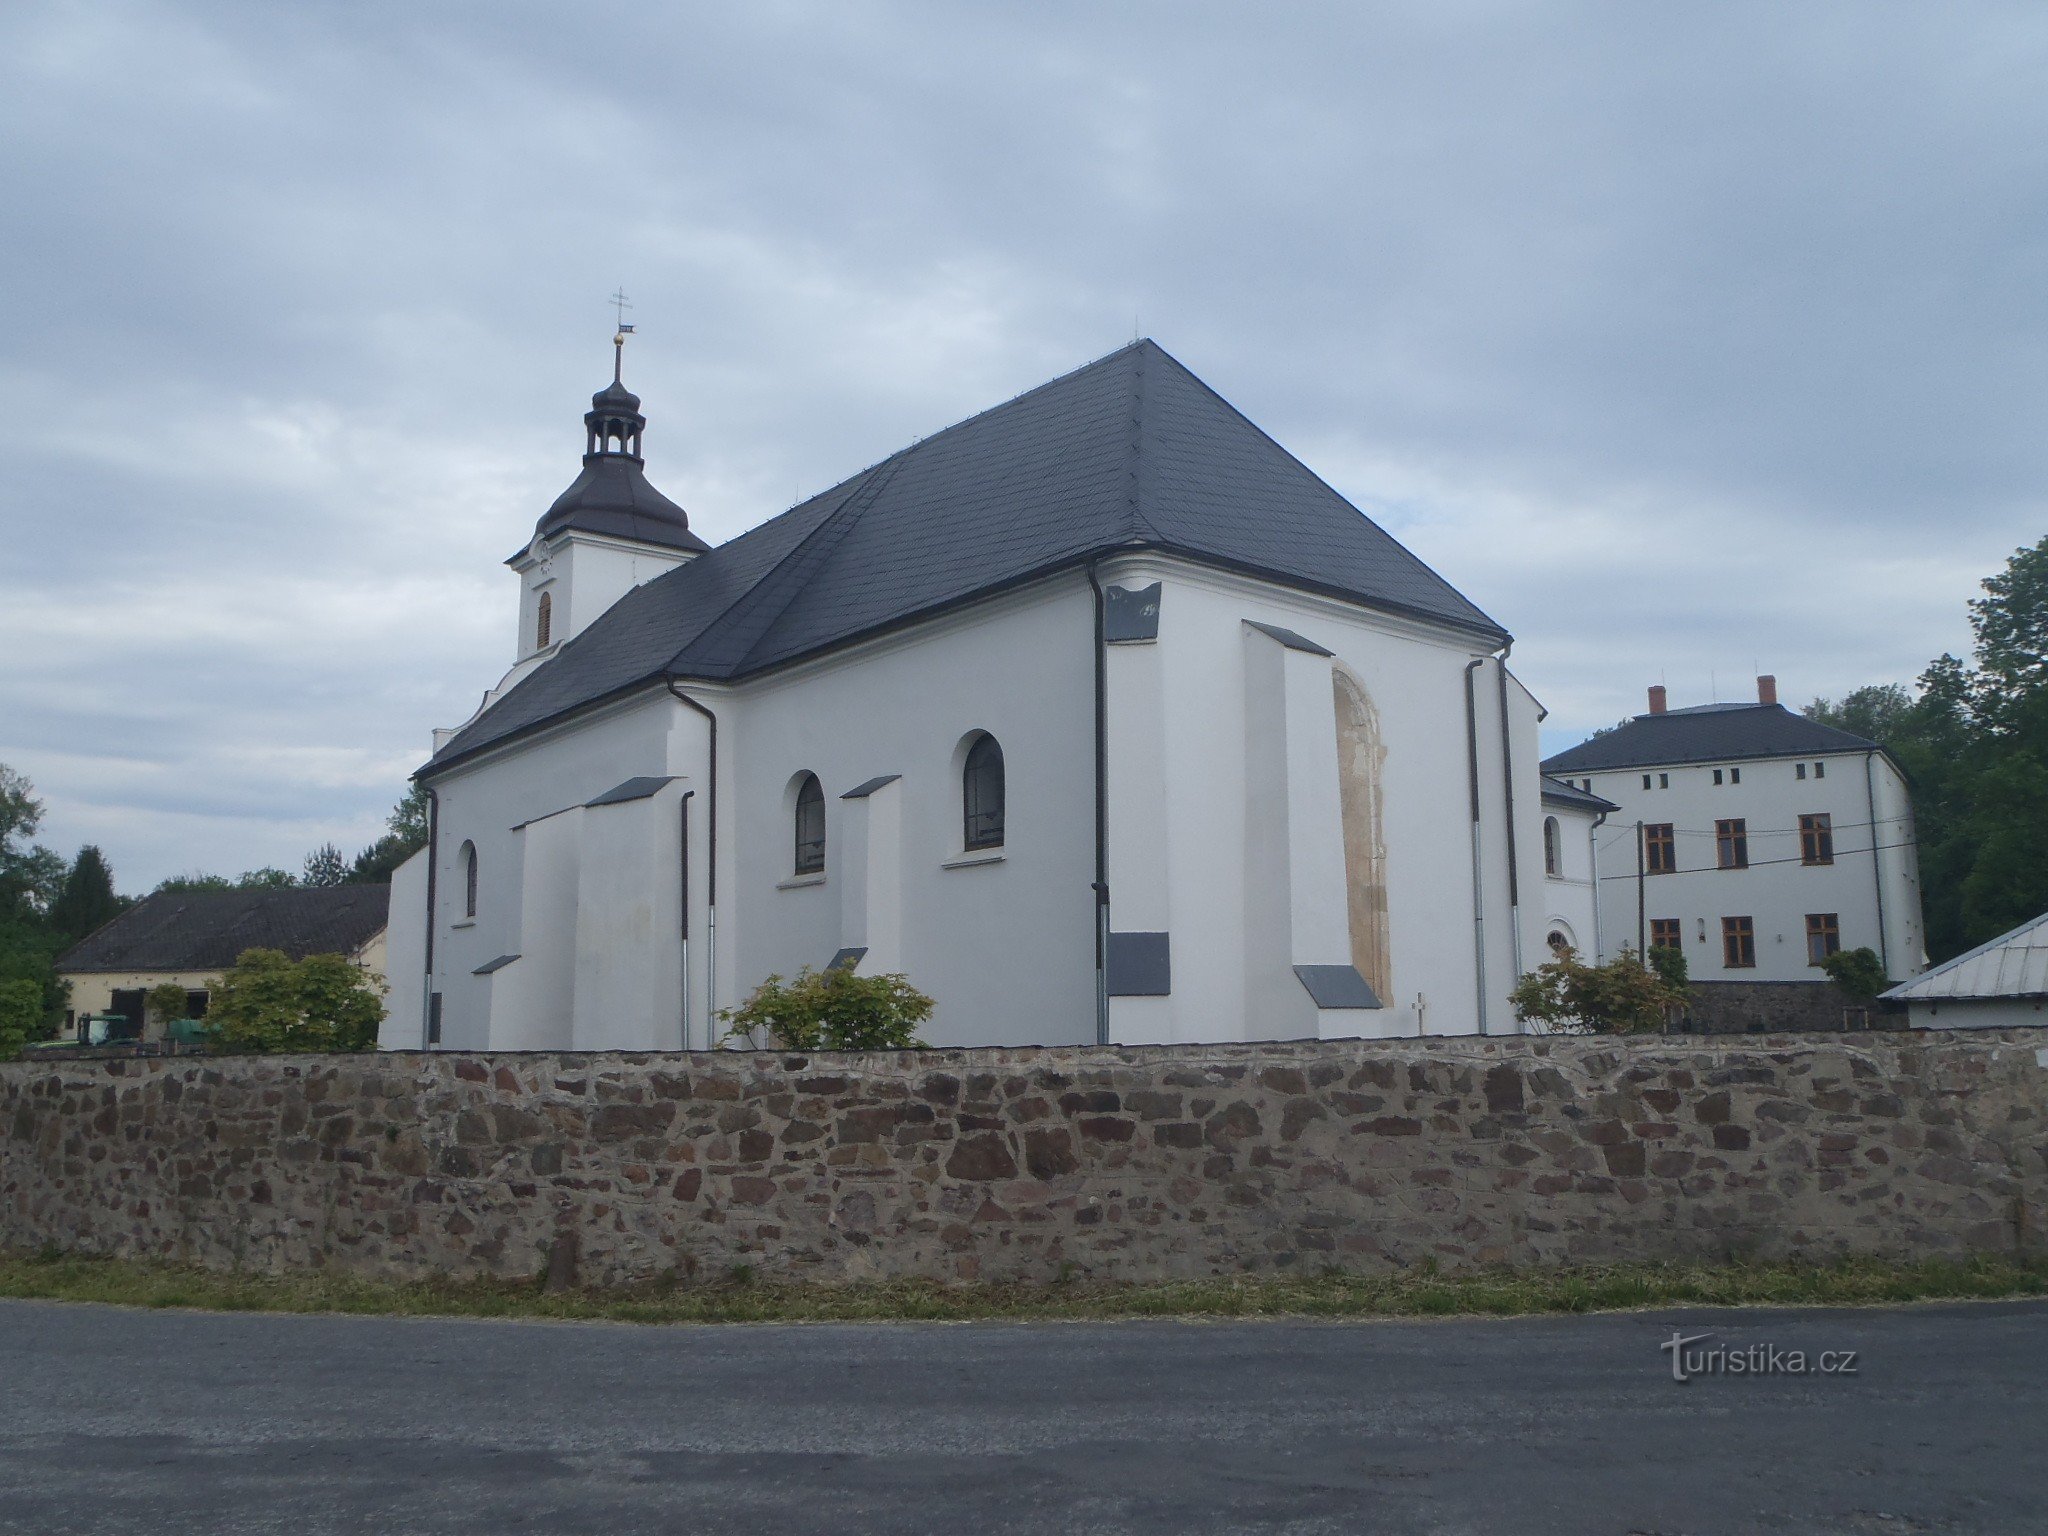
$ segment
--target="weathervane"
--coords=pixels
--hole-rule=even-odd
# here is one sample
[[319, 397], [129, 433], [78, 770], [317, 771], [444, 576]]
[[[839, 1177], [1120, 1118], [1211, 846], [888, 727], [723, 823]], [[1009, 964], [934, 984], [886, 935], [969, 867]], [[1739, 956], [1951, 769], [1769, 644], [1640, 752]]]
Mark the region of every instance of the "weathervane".
[[614, 303], [616, 316], [614, 383], [621, 383], [623, 350], [626, 337], [634, 333], [635, 326], [623, 320], [624, 311], [633, 307], [621, 287], [610, 298], [609, 302]]

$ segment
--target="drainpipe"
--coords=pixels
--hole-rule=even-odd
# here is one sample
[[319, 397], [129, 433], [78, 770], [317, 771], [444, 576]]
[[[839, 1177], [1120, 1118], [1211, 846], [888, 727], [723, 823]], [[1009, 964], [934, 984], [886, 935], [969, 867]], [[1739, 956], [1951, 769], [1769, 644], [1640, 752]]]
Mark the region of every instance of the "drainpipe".
[[1485, 663], [1486, 657], [1475, 657], [1464, 668], [1464, 698], [1468, 753], [1468, 776], [1475, 967], [1477, 983], [1477, 1011], [1478, 1033], [1488, 1035], [1488, 988], [1486, 966], [1482, 875], [1481, 821], [1474, 671]]
[[1497, 676], [1500, 724], [1502, 735], [1502, 766], [1512, 951], [1516, 980], [1523, 974], [1523, 949], [1519, 915], [1519, 888], [1510, 724], [1508, 702], [1506, 660], [1513, 646], [1511, 641], [1498, 652]]
[[1094, 691], [1094, 860], [1096, 1044], [1109, 1044], [1109, 1002], [1106, 964], [1110, 930], [1110, 900], [1107, 876], [1107, 693], [1105, 619], [1105, 594], [1098, 579], [1099, 558], [1089, 564], [1086, 575], [1093, 595]]
[[438, 791], [430, 786], [427, 790], [429, 830], [427, 847], [429, 862], [427, 877], [426, 907], [425, 962], [423, 981], [421, 1050], [431, 1049], [430, 1037], [435, 960], [436, 902], [438, 854]]
[[681, 1047], [686, 1053], [690, 1048], [690, 893], [689, 870], [689, 809], [695, 790], [684, 790], [679, 801], [679, 934], [681, 946], [680, 965], [680, 1029]]
[[1877, 910], [1880, 960], [1885, 973], [1889, 978], [1889, 966], [1880, 846], [1879, 825], [1875, 812], [1874, 767], [1875, 752], [1868, 752], [1865, 759], [1869, 833], [1872, 842], [1873, 876]]
[[707, 1027], [707, 1050], [711, 1044], [709, 1018], [716, 1016], [716, 902], [718, 789], [717, 716], [707, 705], [678, 690], [675, 677], [664, 674], [664, 683], [673, 697], [705, 718], [709, 728], [707, 783], [707, 923], [706, 927]]
[[1598, 814], [1589, 831], [1589, 854], [1591, 863], [1594, 927], [1594, 958], [1596, 964], [1604, 963], [1605, 959], [1601, 922], [1600, 904], [1601, 890], [1598, 863], [1598, 850], [1597, 834], [1610, 812], [1603, 811]]

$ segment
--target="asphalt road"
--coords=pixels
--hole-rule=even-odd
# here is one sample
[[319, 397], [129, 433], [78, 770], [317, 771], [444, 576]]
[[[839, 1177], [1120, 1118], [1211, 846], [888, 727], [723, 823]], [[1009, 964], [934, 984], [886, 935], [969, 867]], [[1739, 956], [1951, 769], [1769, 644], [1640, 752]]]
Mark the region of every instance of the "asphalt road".
[[[667, 1327], [161, 1313], [0, 1301], [0, 1531], [38, 1533], [400, 1533], [1165, 1532], [1811, 1533], [2048, 1532], [2048, 1304], [2019, 1303], [1870, 1310], [1715, 1311], [1461, 1322]], [[1859, 1351], [1856, 1375], [1709, 1377], [1678, 1385], [1658, 1344], [1678, 1331], [1724, 1345]]]

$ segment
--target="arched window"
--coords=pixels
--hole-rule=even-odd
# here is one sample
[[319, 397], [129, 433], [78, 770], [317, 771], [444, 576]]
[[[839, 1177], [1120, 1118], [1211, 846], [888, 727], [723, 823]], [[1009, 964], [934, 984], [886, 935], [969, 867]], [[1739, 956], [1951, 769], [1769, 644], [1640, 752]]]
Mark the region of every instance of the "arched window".
[[1555, 817], [1546, 817], [1543, 826], [1543, 850], [1545, 871], [1547, 875], [1556, 876], [1560, 873], [1560, 848], [1559, 823]]
[[479, 862], [474, 842], [466, 842], [461, 847], [460, 854], [464, 883], [464, 916], [470, 918], [477, 916], [479, 881]]
[[963, 773], [964, 846], [968, 851], [1002, 847], [1005, 839], [1005, 777], [1003, 756], [1000, 746], [992, 736], [981, 734], [973, 742], [967, 751]]
[[794, 809], [794, 870], [798, 875], [822, 872], [825, 864], [826, 828], [824, 795], [816, 774], [804, 773], [798, 785]]
[[535, 643], [535, 649], [544, 649], [549, 645], [551, 637], [551, 615], [552, 605], [550, 593], [544, 592], [538, 598]]
[[1547, 945], [1553, 954], [1560, 958], [1574, 949], [1570, 938], [1561, 928], [1552, 928], [1547, 937]]

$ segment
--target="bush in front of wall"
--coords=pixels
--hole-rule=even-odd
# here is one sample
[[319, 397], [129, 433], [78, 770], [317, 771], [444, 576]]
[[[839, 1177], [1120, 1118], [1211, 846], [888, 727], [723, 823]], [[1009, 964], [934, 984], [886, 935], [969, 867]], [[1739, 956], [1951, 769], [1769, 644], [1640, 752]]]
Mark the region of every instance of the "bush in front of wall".
[[39, 983], [26, 979], [0, 979], [0, 1061], [13, 1059], [28, 1040], [38, 1035], [43, 1018], [43, 989]]
[[145, 997], [146, 1008], [159, 1020], [166, 1023], [186, 1017], [188, 1000], [186, 989], [180, 985], [166, 982], [150, 988]]
[[1508, 999], [1522, 1019], [1565, 1033], [1647, 1033], [1665, 1028], [1672, 1013], [1686, 1002], [1685, 989], [1640, 960], [1633, 950], [1626, 948], [1607, 965], [1588, 965], [1567, 948], [1558, 958], [1523, 976]]
[[1854, 1002], [1867, 1003], [1891, 987], [1891, 982], [1878, 955], [1867, 946], [1839, 951], [1823, 958], [1822, 968], [1829, 978]]
[[208, 1036], [223, 1049], [253, 1052], [333, 1052], [373, 1050], [384, 1009], [375, 984], [361, 968], [340, 955], [313, 955], [296, 962], [275, 949], [247, 949], [213, 989], [206, 1022]]
[[820, 972], [805, 967], [793, 981], [772, 974], [739, 1006], [720, 1013], [730, 1026], [727, 1038], [795, 1050], [853, 1050], [914, 1048], [924, 1045], [916, 1031], [933, 1013], [934, 1000], [913, 988], [902, 974], [857, 975], [851, 969], [833, 968]]

